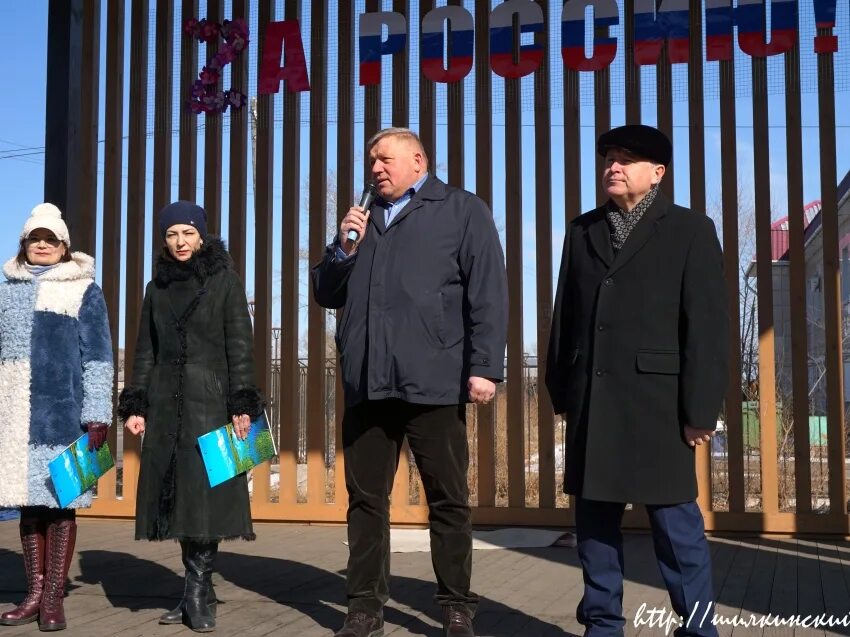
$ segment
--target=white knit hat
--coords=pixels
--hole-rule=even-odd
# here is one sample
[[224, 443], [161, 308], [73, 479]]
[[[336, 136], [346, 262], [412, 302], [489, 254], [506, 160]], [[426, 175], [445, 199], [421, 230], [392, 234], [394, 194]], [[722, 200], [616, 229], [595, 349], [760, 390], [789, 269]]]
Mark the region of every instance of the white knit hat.
[[32, 210], [31, 215], [27, 220], [20, 236], [22, 240], [28, 237], [35, 229], [42, 228], [52, 231], [55, 236], [66, 245], [70, 249], [70, 238], [68, 229], [62, 218], [61, 211], [54, 205], [50, 203], [43, 203], [38, 205]]

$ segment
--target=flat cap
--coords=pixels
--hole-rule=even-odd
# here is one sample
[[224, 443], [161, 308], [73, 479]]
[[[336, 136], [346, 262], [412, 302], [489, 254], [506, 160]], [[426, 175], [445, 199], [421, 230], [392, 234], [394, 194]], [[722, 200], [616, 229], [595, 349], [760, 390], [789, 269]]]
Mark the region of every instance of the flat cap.
[[612, 148], [621, 148], [628, 151], [637, 156], [665, 166], [669, 164], [672, 157], [672, 144], [666, 135], [654, 127], [640, 124], [622, 126], [610, 130], [599, 137], [597, 143], [597, 152], [603, 156]]

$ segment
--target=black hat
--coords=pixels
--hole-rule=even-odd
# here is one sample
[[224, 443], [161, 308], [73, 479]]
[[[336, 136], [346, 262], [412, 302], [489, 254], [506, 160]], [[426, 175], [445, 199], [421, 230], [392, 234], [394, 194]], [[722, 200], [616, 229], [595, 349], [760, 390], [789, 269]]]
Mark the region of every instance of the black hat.
[[165, 238], [168, 228], [174, 225], [180, 224], [191, 225], [196, 228], [202, 239], [205, 239], [207, 234], [207, 218], [206, 211], [201, 207], [194, 203], [186, 201], [176, 201], [164, 207], [159, 214], [159, 225], [162, 237]]
[[612, 129], [600, 136], [597, 142], [597, 152], [603, 156], [612, 148], [621, 148], [630, 152], [639, 157], [667, 166], [672, 158], [672, 145], [667, 136], [656, 128], [645, 125], [627, 125]]

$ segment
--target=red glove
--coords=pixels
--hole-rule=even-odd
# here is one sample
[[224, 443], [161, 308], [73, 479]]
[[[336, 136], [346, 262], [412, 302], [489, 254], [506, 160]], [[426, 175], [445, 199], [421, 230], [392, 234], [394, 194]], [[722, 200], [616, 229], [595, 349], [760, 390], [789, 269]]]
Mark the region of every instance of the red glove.
[[94, 451], [100, 449], [106, 441], [108, 432], [108, 424], [93, 422], [86, 425], [88, 436], [88, 447], [89, 451]]

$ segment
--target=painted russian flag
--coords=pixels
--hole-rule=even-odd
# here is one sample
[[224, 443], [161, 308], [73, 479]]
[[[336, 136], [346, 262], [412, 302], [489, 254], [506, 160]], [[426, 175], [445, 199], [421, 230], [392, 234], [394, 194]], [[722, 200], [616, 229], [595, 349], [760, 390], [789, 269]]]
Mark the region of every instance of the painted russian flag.
[[593, 53], [590, 59], [585, 56], [585, 6], [593, 6], [593, 29], [594, 33], [619, 23], [619, 10], [615, 0], [576, 0], [565, 3], [562, 15], [561, 31], [562, 41], [562, 55], [565, 65], [572, 69], [580, 71], [591, 71], [602, 70], [611, 64], [616, 56], [617, 44], [616, 37], [593, 37]]
[[[435, 82], [446, 83], [459, 81], [468, 75], [473, 65], [474, 39], [474, 21], [472, 15], [460, 6], [441, 6], [429, 12], [422, 21], [421, 62], [422, 70], [425, 76]], [[448, 19], [449, 29], [450, 54], [446, 68], [444, 66], [444, 30]]]
[[689, 59], [689, 38], [690, 32], [688, 0], [665, 0], [656, 14], [654, 0], [635, 0], [635, 48], [634, 55], [636, 64], [640, 65], [657, 63], [664, 40], [667, 40], [669, 60], [673, 63], [686, 63]]
[[[361, 86], [379, 84], [381, 73], [381, 59], [383, 55], [391, 55], [405, 48], [407, 41], [407, 29], [405, 17], [401, 14], [396, 12], [374, 12], [361, 14], [359, 24], [359, 70]], [[385, 24], [388, 29], [388, 36], [386, 41], [382, 41], [382, 28]]]
[[513, 55], [513, 15], [519, 13], [520, 33], [536, 33], [544, 30], [544, 18], [540, 5], [526, 0], [510, 0], [494, 8], [491, 14], [490, 41], [490, 58], [491, 67], [495, 73], [505, 78], [516, 79], [530, 74], [538, 69], [542, 61], [544, 52], [543, 47], [536, 43], [521, 45], [518, 64], [514, 64]]
[[753, 57], [764, 57], [784, 53], [795, 46], [798, 36], [798, 0], [772, 0], [770, 44], [766, 42], [767, 36], [764, 26], [766, 8], [764, 0], [739, 0], [735, 15], [738, 31], [738, 39], [741, 50]]
[[706, 61], [731, 60], [733, 53], [733, 36], [734, 14], [731, 0], [705, 0], [706, 55]]

